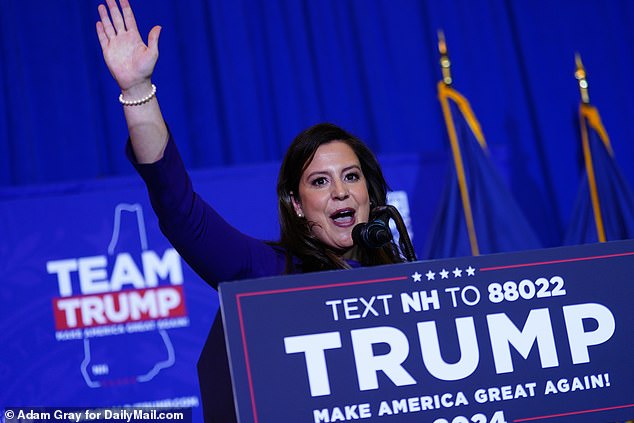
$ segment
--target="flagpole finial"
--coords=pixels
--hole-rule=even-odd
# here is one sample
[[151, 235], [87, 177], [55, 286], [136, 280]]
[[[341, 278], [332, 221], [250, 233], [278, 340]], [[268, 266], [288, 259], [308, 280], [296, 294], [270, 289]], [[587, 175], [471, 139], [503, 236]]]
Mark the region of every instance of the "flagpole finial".
[[443, 30], [439, 28], [438, 33], [438, 48], [440, 55], [440, 60], [439, 62], [441, 67], [443, 82], [448, 86], [452, 85], [451, 69], [450, 71], [451, 64], [448, 55], [447, 47]]
[[581, 57], [579, 53], [575, 53], [575, 58], [576, 66], [575, 77], [578, 81], [579, 89], [580, 89], [581, 99], [584, 104], [589, 104], [589, 98], [587, 77], [585, 69], [581, 60]]

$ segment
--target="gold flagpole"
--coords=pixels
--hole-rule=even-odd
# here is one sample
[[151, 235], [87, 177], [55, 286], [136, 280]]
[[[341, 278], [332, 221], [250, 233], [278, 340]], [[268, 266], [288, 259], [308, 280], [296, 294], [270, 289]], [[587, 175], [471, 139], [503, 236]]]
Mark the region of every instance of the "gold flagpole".
[[587, 76], [579, 54], [576, 52], [575, 57], [576, 66], [575, 77], [577, 79], [580, 91], [581, 99], [579, 110], [579, 117], [584, 159], [593, 211], [596, 227], [598, 242], [607, 242], [601, 210], [591, 150], [589, 142], [589, 127], [595, 130], [604, 144], [610, 155], [613, 156], [611, 144], [606, 131], [602, 123], [597, 109], [590, 104], [589, 99]]
[[478, 123], [466, 99], [451, 87], [452, 82], [451, 71], [451, 63], [448, 56], [447, 48], [443, 31], [439, 29], [438, 34], [438, 47], [440, 55], [440, 63], [443, 79], [438, 84], [438, 94], [449, 138], [456, 170], [459, 187], [470, 244], [472, 255], [476, 256], [479, 255], [479, 249], [472, 211], [466, 179], [463, 162], [454, 121], [451, 112], [448, 100], [450, 98], [457, 103], [460, 109], [481, 145], [486, 144]]

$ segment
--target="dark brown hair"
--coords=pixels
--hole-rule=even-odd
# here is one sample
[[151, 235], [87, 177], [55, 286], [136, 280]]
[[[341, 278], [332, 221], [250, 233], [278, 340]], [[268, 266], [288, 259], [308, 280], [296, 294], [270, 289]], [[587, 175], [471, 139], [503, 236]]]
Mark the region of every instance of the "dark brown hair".
[[[379, 164], [371, 150], [360, 140], [334, 124], [322, 123], [306, 129], [295, 138], [287, 151], [279, 172], [277, 187], [280, 228], [281, 237], [279, 244], [287, 251], [287, 273], [349, 268], [348, 264], [334, 251], [330, 249], [312, 234], [309, 222], [304, 218], [298, 217], [293, 206], [292, 195], [297, 195], [302, 174], [313, 158], [318, 148], [322, 145], [334, 141], [342, 141], [352, 148], [359, 160], [367, 185], [371, 208], [385, 205], [388, 187]], [[359, 246], [357, 257], [362, 265], [368, 266], [372, 265], [394, 263], [402, 261], [396, 247], [392, 242], [380, 249], [366, 249]]]

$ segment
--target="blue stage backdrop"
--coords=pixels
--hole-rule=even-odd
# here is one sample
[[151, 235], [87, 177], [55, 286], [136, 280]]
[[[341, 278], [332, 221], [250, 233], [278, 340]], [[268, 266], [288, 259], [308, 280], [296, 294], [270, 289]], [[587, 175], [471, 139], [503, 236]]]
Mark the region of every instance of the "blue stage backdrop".
[[[201, 195], [243, 232], [265, 239], [277, 239], [275, 179], [282, 154], [298, 131], [320, 121], [333, 121], [365, 140], [376, 151], [412, 234], [419, 258], [435, 214], [447, 169], [448, 143], [436, 91], [439, 72], [435, 31], [445, 29], [454, 79], [478, 116], [494, 161], [544, 246], [559, 246], [571, 212], [582, 167], [576, 112], [579, 96], [573, 76], [575, 51], [580, 52], [589, 75], [591, 102], [601, 109], [603, 121], [626, 181], [634, 182], [634, 133], [630, 70], [634, 68], [634, 3], [627, 0], [508, 1], [334, 0], [307, 1], [287, 0], [132, 0], [144, 37], [154, 23], [162, 25], [159, 65], [154, 77], [163, 111]], [[0, 282], [0, 405], [97, 406], [131, 404], [192, 406], [195, 421], [201, 420], [195, 364], [218, 304], [217, 295], [179, 259], [159, 231], [142, 184], [123, 154], [126, 129], [116, 87], [104, 64], [94, 28], [99, 1], [0, 1]]]
[[[137, 175], [83, 183], [0, 190], [0, 280], [3, 288], [0, 295], [0, 406], [98, 407], [118, 405], [165, 405], [194, 407], [194, 422], [202, 419], [196, 369], [197, 360], [218, 307], [217, 293], [200, 279], [175, 252], [160, 232], [141, 179]], [[255, 237], [272, 240], [278, 237], [275, 183], [278, 163], [192, 172], [192, 179], [199, 193], [236, 227]], [[415, 243], [427, 229], [412, 214], [433, 216], [442, 190], [430, 175], [445, 169], [447, 157], [423, 158], [413, 156], [392, 155], [379, 158], [393, 189], [389, 197], [400, 208]]]
[[[545, 246], [560, 246], [571, 212], [581, 171], [579, 129], [575, 119], [579, 95], [574, 76], [574, 52], [579, 52], [587, 68], [591, 102], [600, 109], [618, 161], [627, 179], [633, 184], [634, 136], [631, 70], [634, 66], [634, 4], [628, 0], [564, 0], [560, 1], [458, 0], [436, 1], [410, 0], [132, 0], [143, 36], [156, 24], [162, 25], [159, 62], [154, 78], [165, 114], [190, 168], [278, 161], [296, 133], [319, 121], [334, 121], [366, 140], [377, 153], [427, 154], [447, 149], [446, 133], [436, 93], [436, 83], [440, 78], [435, 32], [445, 30], [455, 84], [471, 103], [490, 146], [506, 146], [511, 161], [510, 174], [511, 190]], [[132, 171], [120, 151], [126, 132], [116, 86], [104, 64], [94, 28], [99, 1], [2, 0], [0, 10], [0, 186], [20, 186], [128, 174]]]

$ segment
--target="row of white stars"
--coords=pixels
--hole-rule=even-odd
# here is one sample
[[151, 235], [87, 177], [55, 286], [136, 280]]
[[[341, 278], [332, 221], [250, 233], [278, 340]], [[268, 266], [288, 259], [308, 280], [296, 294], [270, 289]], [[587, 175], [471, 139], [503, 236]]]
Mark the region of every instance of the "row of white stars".
[[[441, 279], [448, 279], [451, 272], [454, 278], [458, 278], [462, 277], [463, 270], [457, 267], [453, 270], [449, 271], [444, 268], [438, 273]], [[436, 279], [436, 273], [430, 270], [424, 275], [421, 274], [417, 271], [413, 274], [411, 276], [414, 282], [422, 282], [422, 277], [426, 275], [427, 281], [434, 280]], [[469, 268], [464, 269], [466, 276], [474, 276], [476, 269], [471, 266], [467, 267]]]

